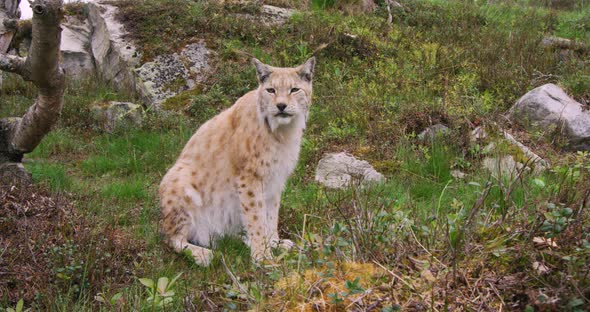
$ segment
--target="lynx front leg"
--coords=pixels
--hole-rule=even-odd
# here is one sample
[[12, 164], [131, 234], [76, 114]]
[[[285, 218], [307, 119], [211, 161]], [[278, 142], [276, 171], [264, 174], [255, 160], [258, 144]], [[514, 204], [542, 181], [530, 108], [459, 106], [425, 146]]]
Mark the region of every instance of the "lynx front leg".
[[270, 243], [271, 233], [268, 228], [268, 222], [266, 211], [266, 204], [263, 197], [262, 181], [259, 179], [248, 179], [243, 177], [238, 180], [238, 189], [239, 193], [242, 217], [242, 222], [248, 235], [247, 244], [250, 245], [252, 258], [256, 261], [260, 261], [264, 258], [271, 258], [272, 256]]
[[278, 233], [278, 221], [280, 205], [280, 194], [273, 196], [267, 202], [267, 210], [266, 210], [268, 222], [268, 226], [271, 239], [270, 243], [273, 248], [280, 247], [278, 248], [290, 249], [295, 245], [291, 240], [285, 239], [280, 239]]
[[194, 245], [188, 242], [188, 235], [190, 224], [188, 215], [183, 210], [173, 209], [165, 209], [165, 212], [162, 217], [162, 221], [161, 230], [165, 236], [168, 244], [178, 253], [182, 253], [186, 250], [189, 250], [197, 265], [208, 266], [213, 256], [213, 252], [209, 249]]

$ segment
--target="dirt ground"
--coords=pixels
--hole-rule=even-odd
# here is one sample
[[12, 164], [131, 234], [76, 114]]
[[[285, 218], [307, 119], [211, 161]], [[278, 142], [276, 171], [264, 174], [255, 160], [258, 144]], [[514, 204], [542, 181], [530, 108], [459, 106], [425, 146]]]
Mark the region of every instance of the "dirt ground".
[[116, 288], [130, 282], [134, 274], [133, 265], [144, 248], [143, 243], [134, 240], [112, 227], [99, 226], [94, 222], [77, 214], [72, 200], [65, 194], [54, 194], [34, 186], [22, 188], [0, 188], [0, 300], [13, 303], [21, 299], [29, 303], [37, 302], [41, 305], [56, 292], [70, 290], [74, 296], [87, 289], [94, 293], [106, 285]]

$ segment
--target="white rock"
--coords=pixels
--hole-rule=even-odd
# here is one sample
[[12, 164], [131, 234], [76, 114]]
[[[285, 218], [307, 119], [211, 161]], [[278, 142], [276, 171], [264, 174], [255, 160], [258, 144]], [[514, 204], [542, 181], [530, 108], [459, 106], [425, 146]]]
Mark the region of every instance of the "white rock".
[[344, 153], [330, 153], [332, 154], [327, 154], [320, 160], [316, 169], [316, 173], [315, 180], [329, 188], [344, 188], [351, 185], [365, 184], [368, 182], [384, 182], [385, 180], [384, 176], [373, 168], [368, 162], [359, 160], [351, 155]]
[[560, 88], [553, 84], [546, 84], [529, 92], [519, 99], [515, 105], [509, 110], [509, 118], [514, 122], [521, 124], [530, 130], [535, 131], [539, 131], [545, 134], [549, 134], [547, 130], [554, 129], [558, 130], [564, 137], [569, 144], [569, 148], [576, 150], [581, 150], [590, 151], [590, 113], [586, 107], [572, 99]]
[[94, 71], [94, 63], [92, 54], [90, 50], [90, 37], [92, 30], [89, 22], [87, 19], [83, 20], [71, 16], [67, 16], [61, 25], [62, 29], [60, 48], [62, 56], [61, 66], [65, 69], [68, 76], [79, 76], [92, 74]]

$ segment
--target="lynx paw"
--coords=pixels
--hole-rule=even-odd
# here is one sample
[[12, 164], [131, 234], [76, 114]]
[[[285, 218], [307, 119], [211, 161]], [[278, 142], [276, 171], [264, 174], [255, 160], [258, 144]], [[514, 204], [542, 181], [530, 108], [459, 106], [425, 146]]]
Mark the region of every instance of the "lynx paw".
[[193, 258], [196, 264], [200, 266], [208, 266], [213, 258], [213, 254], [212, 250], [204, 248], [196, 247], [191, 248], [191, 247], [186, 248], [188, 249], [184, 249], [188, 252], [190, 252], [190, 254]]
[[272, 239], [271, 242], [271, 247], [274, 248], [279, 248], [288, 250], [292, 249], [295, 245], [291, 240], [285, 239]]
[[270, 248], [265, 248], [262, 250], [257, 251], [253, 250], [252, 255], [252, 259], [257, 263], [262, 261], [266, 259], [272, 259], [272, 254]]

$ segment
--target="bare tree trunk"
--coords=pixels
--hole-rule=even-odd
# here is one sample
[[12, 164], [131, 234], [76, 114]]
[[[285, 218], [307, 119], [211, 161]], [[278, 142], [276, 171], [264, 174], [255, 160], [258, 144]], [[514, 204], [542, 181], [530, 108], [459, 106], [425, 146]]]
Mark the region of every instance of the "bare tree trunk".
[[32, 42], [27, 58], [25, 59], [0, 53], [0, 70], [16, 73], [26, 80], [32, 82], [38, 88], [38, 95], [36, 101], [28, 110], [22, 118], [8, 118], [0, 120], [0, 182], [4, 185], [22, 182], [30, 182], [30, 176], [24, 170], [20, 163], [24, 154], [34, 150], [58, 119], [62, 108], [65, 85], [65, 77], [59, 63], [59, 51], [61, 38], [62, 0], [35, 0], [31, 5], [33, 10], [32, 29]]

